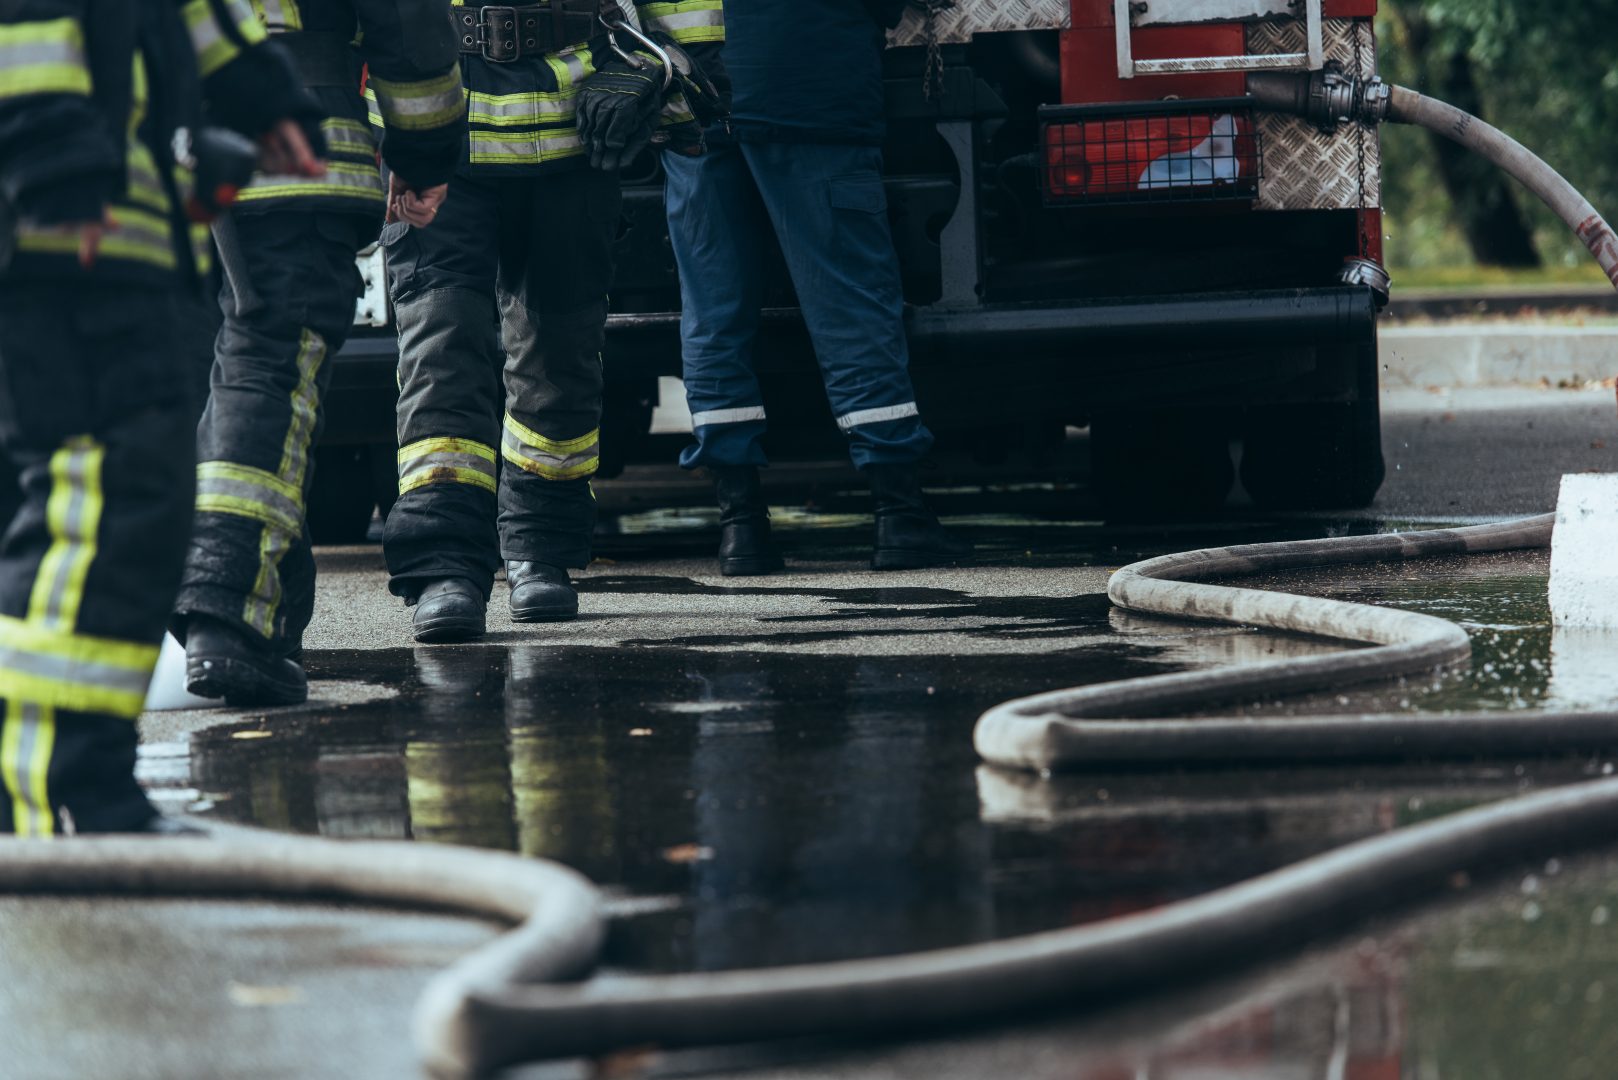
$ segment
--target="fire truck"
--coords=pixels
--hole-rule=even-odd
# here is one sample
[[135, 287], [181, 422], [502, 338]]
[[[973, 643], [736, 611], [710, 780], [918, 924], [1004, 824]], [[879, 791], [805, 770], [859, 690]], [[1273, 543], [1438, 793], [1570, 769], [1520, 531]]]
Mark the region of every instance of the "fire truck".
[[[1389, 284], [1381, 264], [1380, 155], [1376, 130], [1349, 123], [1321, 129], [1302, 119], [1257, 111], [1245, 91], [1249, 72], [1294, 69], [1368, 78], [1376, 73], [1375, 0], [958, 0], [944, 10], [912, 10], [891, 37], [887, 58], [887, 211], [901, 259], [917, 397], [941, 444], [1008, 467], [1051, 459], [1073, 428], [1089, 429], [1092, 491], [1109, 514], [1196, 514], [1222, 506], [1239, 483], [1258, 506], [1289, 511], [1366, 506], [1383, 482], [1375, 321]], [[607, 349], [603, 476], [637, 460], [672, 460], [671, 445], [650, 432], [661, 377], [679, 375], [679, 295], [655, 154], [627, 172]], [[340, 357], [311, 514], [318, 536], [362, 534], [373, 502], [391, 500], [394, 355], [378, 254], [363, 263], [371, 288], [360, 309], [361, 332]], [[783, 263], [775, 262], [757, 358], [771, 414], [771, 458], [837, 457], [843, 453]]]

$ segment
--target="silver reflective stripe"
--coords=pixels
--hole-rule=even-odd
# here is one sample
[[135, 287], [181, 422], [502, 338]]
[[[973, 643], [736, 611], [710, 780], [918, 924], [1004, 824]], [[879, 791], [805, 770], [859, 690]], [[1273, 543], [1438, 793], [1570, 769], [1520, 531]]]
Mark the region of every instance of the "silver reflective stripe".
[[699, 427], [760, 421], [765, 421], [767, 418], [765, 409], [761, 406], [711, 410], [692, 414], [692, 427]]
[[79, 41], [58, 40], [8, 44], [0, 44], [0, 70], [18, 69], [31, 66], [66, 65], [82, 69], [85, 63], [82, 45]]
[[389, 126], [407, 130], [419, 130], [439, 127], [452, 122], [459, 116], [464, 106], [465, 92], [459, 78], [440, 80], [427, 80], [421, 83], [395, 83], [375, 78], [370, 79], [369, 88], [374, 91], [380, 110]]
[[[52, 461], [53, 480], [58, 484], [65, 481], [68, 494], [66, 511], [53, 525], [60, 530], [53, 539], [52, 555], [56, 556], [53, 575], [43, 608], [36, 613], [42, 626], [72, 632], [77, 618], [78, 596], [69, 610], [68, 595], [76, 577], [81, 590], [86, 560], [94, 558], [99, 522], [99, 509], [91, 507], [90, 490], [92, 482], [99, 486], [99, 467], [102, 456], [100, 447], [92, 443], [70, 447], [59, 471], [56, 461]], [[53, 501], [57, 494], [53, 483]]]
[[568, 449], [549, 450], [529, 445], [508, 426], [503, 430], [502, 445], [503, 458], [525, 471], [552, 480], [578, 479], [594, 474], [599, 464], [599, 440], [597, 432], [587, 437], [588, 443], [578, 440], [557, 444]]
[[271, 31], [295, 31], [303, 28], [295, 0], [259, 0], [264, 16], [264, 22]]
[[378, 168], [373, 164], [327, 161], [325, 175], [318, 178], [288, 175], [256, 175], [250, 185], [240, 193], [239, 198], [246, 201], [273, 197], [320, 196], [373, 199], [386, 196]]
[[919, 411], [915, 401], [899, 405], [862, 410], [846, 414], [838, 418], [837, 422], [840, 429], [847, 431], [856, 427], [919, 416]]
[[708, 27], [720, 27], [724, 25], [722, 10], [698, 10], [661, 16], [648, 20], [649, 29], [660, 30], [675, 36], [679, 31]]
[[573, 118], [576, 111], [576, 94], [561, 98], [536, 94], [514, 95], [495, 95], [474, 91], [470, 96], [469, 122], [496, 126], [512, 126]]
[[89, 687], [125, 694], [144, 696], [148, 685], [150, 672], [82, 659], [29, 651], [16, 647], [0, 645], [0, 669], [74, 688]]
[[517, 138], [496, 138], [488, 133], [475, 130], [470, 133], [471, 153], [472, 160], [481, 162], [502, 161], [520, 162], [551, 159], [581, 152], [582, 143], [575, 130], [567, 129], [565, 133], [542, 137], [539, 133], [527, 134]]
[[407, 478], [421, 471], [442, 467], [459, 468], [474, 470], [492, 477], [496, 475], [496, 469], [493, 463], [476, 454], [445, 451], [434, 451], [423, 455], [408, 463], [402, 477]]
[[33, 763], [38, 750], [37, 744], [41, 733], [41, 705], [33, 702], [15, 702], [17, 715], [13, 722], [21, 724], [17, 742], [17, 765], [14, 776], [16, 787], [14, 809], [26, 809], [28, 816], [27, 827], [20, 827], [24, 823], [14, 822], [13, 830], [20, 835], [37, 837], [47, 834], [42, 810], [48, 811], [47, 793], [33, 790]]
[[356, 121], [337, 119], [329, 119], [322, 123], [322, 130], [330, 150], [374, 159], [376, 147], [368, 127]]
[[244, 478], [223, 476], [209, 473], [206, 463], [198, 469], [198, 510], [205, 512], [226, 513], [251, 519], [293, 535], [301, 535], [303, 515], [300, 505], [280, 491], [263, 484], [256, 484]]
[[576, 51], [563, 53], [548, 58], [554, 71], [560, 65], [562, 70], [557, 71], [559, 78], [565, 74], [566, 81], [562, 83], [561, 89], [565, 89], [569, 86], [576, 85], [594, 72], [593, 67], [588, 65]]

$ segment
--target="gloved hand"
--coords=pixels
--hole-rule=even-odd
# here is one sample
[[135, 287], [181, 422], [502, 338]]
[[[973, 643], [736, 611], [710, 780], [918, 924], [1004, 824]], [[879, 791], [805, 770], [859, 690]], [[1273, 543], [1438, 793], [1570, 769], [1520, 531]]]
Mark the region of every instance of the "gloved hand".
[[615, 172], [631, 161], [649, 144], [662, 102], [662, 73], [656, 65], [649, 63], [645, 69], [638, 70], [615, 56], [584, 81], [578, 94], [576, 123], [581, 140], [588, 150], [592, 167]]

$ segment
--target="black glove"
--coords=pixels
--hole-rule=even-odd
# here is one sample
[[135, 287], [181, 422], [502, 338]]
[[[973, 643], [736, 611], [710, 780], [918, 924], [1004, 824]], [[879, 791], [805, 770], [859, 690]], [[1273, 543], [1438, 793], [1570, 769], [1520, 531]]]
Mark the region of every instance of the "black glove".
[[654, 124], [662, 103], [662, 72], [650, 62], [644, 70], [636, 69], [620, 58], [615, 57], [585, 80], [578, 94], [576, 122], [581, 141], [588, 148], [591, 166], [606, 171], [616, 171], [633, 160], [650, 143]]

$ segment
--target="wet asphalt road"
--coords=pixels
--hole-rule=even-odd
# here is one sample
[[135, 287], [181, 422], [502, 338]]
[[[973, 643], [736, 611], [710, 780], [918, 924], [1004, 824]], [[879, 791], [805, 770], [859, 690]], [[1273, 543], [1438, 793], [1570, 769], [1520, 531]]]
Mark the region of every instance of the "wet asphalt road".
[[[459, 842], [561, 859], [610, 889], [619, 913], [606, 963], [617, 969], [688, 971], [890, 954], [1088, 922], [1195, 894], [1366, 836], [1611, 767], [1587, 760], [1018, 778], [977, 767], [968, 735], [978, 713], [1005, 698], [1087, 682], [1327, 648], [1317, 643], [1110, 613], [1103, 597], [1107, 572], [1137, 557], [1193, 547], [1545, 511], [1563, 471], [1617, 468], [1618, 420], [1611, 393], [1503, 392], [1395, 398], [1387, 420], [1391, 481], [1373, 514], [1279, 518], [1241, 512], [1192, 526], [1117, 529], [1090, 521], [1081, 486], [1048, 483], [945, 495], [945, 508], [985, 551], [983, 568], [873, 577], [857, 566], [867, 526], [835, 470], [792, 470], [778, 489], [793, 573], [760, 583], [711, 576], [712, 517], [692, 494], [647, 471], [604, 493], [606, 558], [581, 579], [586, 618], [564, 627], [514, 628], [497, 616], [485, 645], [413, 647], [404, 611], [386, 597], [375, 548], [329, 550], [309, 661], [318, 700], [307, 709], [247, 716], [210, 712], [148, 716], [143, 771], [167, 806], [226, 821], [325, 835]], [[1609, 1075], [1617, 1028], [1618, 855], [1525, 866], [1298, 955], [1163, 996], [908, 1044], [811, 1044], [616, 1058], [595, 1075], [786, 1077], [1592, 1077]], [[412, 1076], [406, 1028], [410, 998], [432, 970], [491, 931], [460, 919], [197, 902], [118, 905], [0, 900], [0, 1027], [17, 1035], [0, 1077]], [[1296, 587], [1419, 608], [1464, 622], [1478, 646], [1473, 670], [1449, 678], [1289, 702], [1290, 710], [1618, 704], [1618, 642], [1553, 636], [1544, 603], [1545, 557], [1527, 554], [1291, 582]], [[535, 1078], [592, 1075], [593, 1065], [566, 1063], [516, 1071]]]

